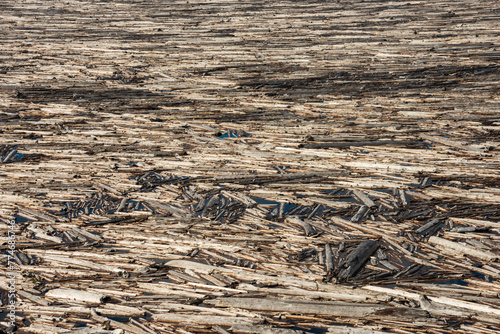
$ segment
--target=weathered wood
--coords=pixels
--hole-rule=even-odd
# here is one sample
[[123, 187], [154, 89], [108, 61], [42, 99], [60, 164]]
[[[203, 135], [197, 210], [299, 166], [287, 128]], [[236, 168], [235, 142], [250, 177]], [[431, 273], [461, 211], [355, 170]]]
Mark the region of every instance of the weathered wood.
[[225, 326], [230, 327], [236, 325], [249, 325], [262, 323], [262, 321], [257, 319], [256, 320], [240, 317], [215, 316], [199, 315], [191, 315], [187, 317], [185, 315], [177, 314], [157, 314], [153, 316], [156, 321], [172, 323], [196, 324], [205, 325], [214, 325]]
[[432, 235], [429, 239], [429, 243], [442, 247], [444, 251], [448, 253], [451, 252], [457, 252], [464, 255], [468, 255], [472, 256], [488, 261], [496, 261], [500, 258], [500, 254], [496, 254], [475, 249], [475, 248], [441, 238]]
[[47, 292], [45, 296], [56, 299], [67, 299], [94, 304], [100, 304], [104, 302], [108, 297], [104, 295], [83, 291], [72, 289], [64, 289], [60, 288], [58, 289], [54, 289]]
[[347, 334], [378, 334], [387, 333], [381, 331], [373, 330], [358, 328], [343, 326], [331, 326], [329, 327], [328, 328], [328, 332], [332, 333]]
[[269, 326], [257, 325], [249, 326], [251, 325], [233, 325], [230, 330], [234, 333], [260, 334], [304, 334], [305, 332], [300, 330], [296, 330], [283, 328], [278, 328]]
[[[5, 239], [1, 246], [0, 295], [8, 297], [14, 276], [17, 300], [16, 323], [19, 333], [139, 332], [143, 333], [310, 332], [477, 333], [498, 333], [500, 215], [498, 61], [499, 18], [494, 1], [437, 0], [432, 2], [288, 1], [104, 1], [0, 0], [2, 37], [0, 80], [0, 229]], [[57, 297], [57, 288], [109, 297], [109, 302], [91, 303], [99, 299]], [[251, 309], [213, 304], [218, 299], [231, 298]], [[365, 248], [377, 242], [377, 252]], [[364, 308], [378, 311], [363, 315]]]
[[234, 307], [252, 310], [278, 312], [288, 312], [298, 314], [311, 314], [335, 317], [365, 317], [371, 315], [383, 314], [390, 315], [395, 317], [404, 315], [409, 317], [418, 318], [423, 318], [427, 317], [427, 312], [413, 309], [389, 307], [377, 304], [358, 304], [354, 303], [303, 301], [299, 300], [283, 300], [267, 298], [268, 299], [248, 298], [219, 298], [212, 301], [206, 301], [206, 303], [218, 306]]
[[403, 146], [406, 145], [417, 144], [419, 141], [361, 141], [359, 142], [343, 142], [321, 143], [316, 143], [300, 144], [299, 147], [311, 149], [324, 148], [341, 148], [355, 146], [374, 146], [395, 145], [399, 145]]
[[288, 222], [299, 225], [300, 226], [304, 229], [304, 232], [306, 236], [312, 236], [317, 235], [317, 231], [309, 224], [303, 220], [296, 216], [290, 216], [286, 218], [287, 222]]
[[349, 254], [346, 260], [342, 263], [341, 268], [339, 272], [338, 277], [343, 280], [349, 279], [357, 273], [369, 258], [377, 249], [379, 246], [379, 242], [372, 240], [367, 240], [362, 243], [354, 250]]

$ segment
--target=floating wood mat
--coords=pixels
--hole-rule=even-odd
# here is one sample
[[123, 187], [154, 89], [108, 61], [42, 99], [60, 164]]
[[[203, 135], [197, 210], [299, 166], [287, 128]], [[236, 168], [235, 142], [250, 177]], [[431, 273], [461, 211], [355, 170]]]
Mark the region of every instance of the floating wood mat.
[[[16, 220], [17, 322], [18, 333], [496, 333], [500, 332], [500, 94], [500, 14], [497, 1], [282, 1], [232, 0], [146, 1], [4, 0], [0, 2], [0, 220], [3, 236], [0, 283], [3, 311], [8, 302], [7, 235], [10, 220]], [[6, 327], [8, 320], [2, 313], [0, 324]]]

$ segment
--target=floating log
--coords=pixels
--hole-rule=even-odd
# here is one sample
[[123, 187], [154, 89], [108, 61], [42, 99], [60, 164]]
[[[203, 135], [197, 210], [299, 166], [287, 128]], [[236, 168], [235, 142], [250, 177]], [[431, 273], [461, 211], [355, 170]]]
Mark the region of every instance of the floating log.
[[205, 301], [205, 303], [217, 306], [233, 307], [251, 310], [278, 312], [287, 312], [297, 314], [311, 314], [335, 317], [356, 317], [360, 318], [372, 315], [383, 314], [386, 316], [405, 316], [415, 318], [424, 318], [428, 317], [428, 313], [417, 309], [389, 307], [377, 304], [371, 304], [365, 303], [361, 304], [353, 303], [304, 301], [298, 300], [283, 300], [267, 298], [266, 299], [254, 298], [219, 298], [209, 301]]
[[100, 304], [104, 302], [108, 297], [104, 295], [79, 290], [71, 289], [60, 288], [58, 289], [54, 289], [47, 292], [45, 296], [56, 299], [68, 299], [83, 302], [94, 304]]
[[445, 252], [458, 252], [464, 255], [468, 255], [472, 256], [488, 261], [497, 261], [500, 257], [500, 255], [489, 252], [482, 251], [459, 243], [450, 241], [436, 236], [431, 236], [429, 239], [429, 243], [442, 247]]
[[236, 325], [249, 325], [262, 323], [264, 321], [258, 319], [254, 320], [246, 318], [240, 317], [217, 316], [197, 315], [191, 315], [188, 317], [184, 315], [178, 314], [157, 314], [153, 316], [156, 321], [172, 323], [196, 324], [205, 325], [209, 325], [213, 326], [216, 325], [230, 327]]
[[369, 258], [377, 249], [379, 246], [379, 242], [372, 240], [367, 240], [362, 243], [354, 250], [350, 253], [345, 261], [341, 264], [341, 268], [338, 275], [340, 279], [345, 280], [349, 279], [357, 273]]
[[270, 326], [256, 325], [234, 325], [230, 328], [233, 333], [259, 334], [304, 334], [304, 331], [284, 328], [278, 328]]

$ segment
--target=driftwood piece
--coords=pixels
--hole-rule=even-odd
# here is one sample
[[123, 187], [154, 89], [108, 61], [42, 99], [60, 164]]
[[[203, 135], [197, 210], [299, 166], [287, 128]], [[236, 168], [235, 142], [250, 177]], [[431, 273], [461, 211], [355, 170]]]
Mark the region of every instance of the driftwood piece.
[[341, 280], [346, 280], [350, 278], [356, 274], [362, 267], [373, 253], [376, 251], [379, 246], [379, 242], [372, 240], [367, 240], [362, 243], [354, 250], [350, 253], [346, 259], [340, 266], [340, 270], [338, 276]]
[[395, 317], [404, 316], [415, 318], [426, 318], [429, 314], [424, 311], [400, 307], [392, 307], [375, 304], [369, 304], [365, 303], [361, 304], [336, 302], [320, 302], [312, 301], [290, 300], [250, 298], [218, 298], [214, 300], [204, 301], [208, 304], [213, 304], [217, 306], [234, 307], [251, 310], [261, 311], [282, 312], [288, 312], [296, 314], [311, 314], [338, 317], [358, 318], [380, 314], [390, 315]]
[[334, 262], [332, 250], [330, 244], [325, 244], [325, 264], [327, 275], [328, 276], [330, 276], [334, 274], [335, 267], [334, 266]]
[[44, 296], [50, 297], [56, 299], [68, 299], [83, 302], [94, 304], [100, 304], [104, 302], [108, 297], [104, 295], [79, 290], [59, 288], [60, 289], [54, 289], [47, 292]]
[[297, 216], [290, 216], [286, 218], [286, 221], [291, 223], [296, 224], [302, 227], [306, 236], [313, 236], [317, 234], [317, 231], [314, 229], [315, 228]]
[[369, 208], [371, 209], [376, 208], [376, 204], [369, 198], [369, 196], [360, 190], [356, 189], [354, 189], [353, 192], [354, 195], [360, 200]]
[[20, 296], [29, 300], [30, 300], [39, 305], [46, 306], [48, 306], [50, 303], [46, 300], [36, 295], [34, 295], [26, 291], [20, 290], [18, 290], [17, 293]]
[[209, 325], [213, 326], [216, 325], [221, 326], [230, 327], [234, 325], [250, 325], [262, 323], [264, 321], [257, 319], [251, 319], [240, 317], [219, 316], [197, 315], [192, 315], [188, 316], [180, 314], [170, 314], [166, 313], [164, 314], [156, 314], [152, 317], [157, 321], [171, 323], [195, 324], [204, 325]]
[[386, 332], [385, 332], [374, 330], [359, 328], [350, 327], [344, 326], [331, 326], [327, 328], [329, 333], [350, 334], [379, 334], [388, 333]]
[[31, 333], [50, 334], [54, 333], [69, 334], [124, 334], [124, 331], [122, 329], [108, 330], [97, 328], [90, 328], [66, 329], [58, 327], [51, 326], [39, 324], [31, 324], [27, 329]]
[[416, 228], [416, 233], [423, 233], [431, 229], [441, 223], [441, 219], [432, 219], [432, 220], [422, 226], [417, 229]]
[[304, 331], [284, 328], [278, 328], [270, 326], [258, 325], [243, 325], [234, 325], [230, 328], [233, 333], [257, 334], [304, 334]]
[[500, 254], [496, 254], [489, 252], [478, 250], [472, 247], [464, 245], [460, 243], [455, 242], [435, 236], [431, 236], [429, 239], [429, 243], [436, 245], [442, 248], [445, 252], [449, 253], [453, 253], [457, 252], [461, 254], [466, 255], [472, 256], [488, 261], [496, 261], [500, 258]]
[[41, 255], [44, 259], [54, 261], [65, 263], [73, 264], [79, 266], [93, 269], [101, 271], [111, 272], [115, 273], [119, 275], [125, 276], [127, 275], [127, 271], [123, 269], [114, 266], [97, 263], [79, 259], [72, 259], [67, 257], [52, 255], [43, 255], [39, 254], [40, 257]]
[[418, 141], [399, 141], [383, 140], [381, 141], [370, 141], [348, 142], [342, 142], [320, 143], [314, 143], [300, 144], [298, 148], [318, 149], [319, 148], [342, 148], [354, 146], [378, 146], [391, 145], [402, 146], [414, 144], [418, 144]]
[[168, 204], [159, 203], [159, 202], [151, 200], [147, 202], [154, 207], [164, 210], [170, 213], [174, 216], [176, 217], [183, 218], [190, 215], [190, 214], [180, 209]]
[[[91, 315], [91, 308], [87, 307], [73, 306], [64, 306], [64, 307], [52, 305], [53, 306], [32, 306], [20, 308], [26, 312], [36, 314], [44, 314], [54, 316], [63, 316], [66, 314], [79, 315], [84, 316]], [[144, 311], [134, 307], [129, 307], [121, 305], [114, 305], [113, 308], [108, 308], [108, 304], [104, 304], [94, 309], [101, 315], [111, 317], [139, 317], [144, 316], [145, 312]], [[62, 303], [65, 301], [60, 299], [57, 302]]]
[[[362, 287], [372, 291], [376, 291], [388, 294], [389, 295], [402, 297], [418, 301], [423, 300], [424, 304], [424, 307], [429, 307], [430, 311], [434, 305], [426, 303], [428, 299], [432, 303], [437, 303], [442, 304], [437, 307], [455, 307], [461, 309], [467, 309], [473, 312], [480, 312], [496, 316], [500, 316], [500, 308], [495, 308], [490, 306], [474, 303], [464, 301], [457, 299], [445, 297], [439, 297], [427, 296], [422, 299], [422, 294], [408, 292], [404, 291], [381, 287], [371, 286]], [[468, 313], [460, 313], [463, 315]], [[442, 311], [442, 308], [437, 310]], [[456, 311], [458, 315], [459, 311]]]
[[94, 308], [91, 308], [91, 317], [98, 322], [104, 324], [109, 324], [110, 327], [121, 329], [125, 331], [126, 332], [136, 334], [149, 334], [148, 332], [134, 326], [128, 325], [102, 316], [98, 314]]

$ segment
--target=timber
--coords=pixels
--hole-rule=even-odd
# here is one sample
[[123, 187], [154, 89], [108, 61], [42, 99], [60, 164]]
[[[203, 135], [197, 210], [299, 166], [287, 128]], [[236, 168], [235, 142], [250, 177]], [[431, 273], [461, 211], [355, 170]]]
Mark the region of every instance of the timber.
[[0, 281], [0, 332], [14, 330], [8, 316], [10, 302], [14, 300], [16, 333], [290, 333], [459, 333], [500, 333], [500, 14], [497, 1], [437, 0], [433, 1], [195, 0], [98, 1], [94, 0], [0, 0], [0, 209], [1, 250]]

